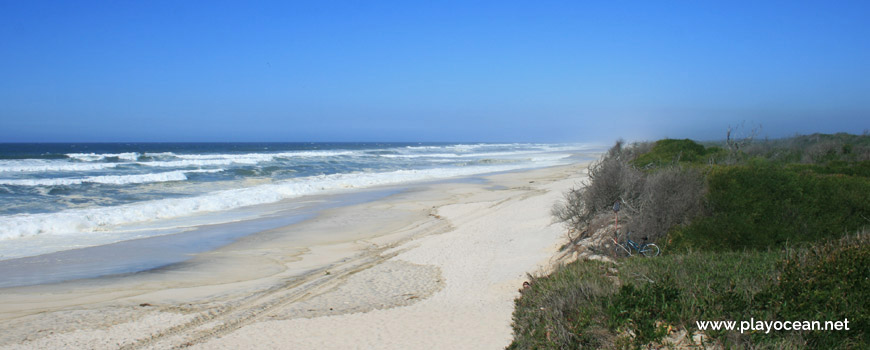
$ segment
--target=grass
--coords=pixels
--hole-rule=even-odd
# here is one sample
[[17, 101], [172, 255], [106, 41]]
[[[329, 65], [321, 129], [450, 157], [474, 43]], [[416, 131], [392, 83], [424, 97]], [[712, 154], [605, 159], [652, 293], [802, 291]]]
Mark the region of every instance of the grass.
[[589, 261], [583, 263], [572, 264], [559, 269], [549, 276], [532, 278], [532, 287], [524, 293], [523, 297], [517, 300], [514, 315], [514, 330], [517, 336], [508, 349], [553, 349], [565, 346], [599, 348], [610, 342], [611, 335], [606, 325], [601, 300], [614, 293], [615, 287], [608, 275], [610, 264]]
[[[668, 326], [686, 329], [694, 328], [694, 321], [725, 319], [732, 316], [742, 320], [743, 314], [750, 306], [748, 302], [754, 294], [772, 284], [778, 254], [765, 252], [730, 252], [724, 253], [695, 252], [686, 254], [665, 256], [653, 259], [629, 259], [620, 264], [591, 261], [578, 261], [565, 266], [549, 276], [532, 279], [532, 288], [517, 301], [514, 317], [515, 341], [508, 349], [612, 348], [637, 348], [656, 341], [667, 335]], [[633, 339], [626, 339], [620, 335], [629, 333], [636, 335]]]
[[852, 330], [838, 332], [806, 331], [741, 334], [735, 331], [706, 331], [707, 337], [727, 348], [773, 348], [860, 349], [869, 347], [868, 301], [870, 297], [870, 234], [865, 233], [807, 248], [773, 251], [690, 252], [663, 256], [655, 259], [631, 258], [618, 264], [593, 261], [579, 261], [564, 266], [549, 276], [533, 278], [532, 287], [517, 300], [514, 316], [515, 340], [507, 349], [556, 349], [607, 348], [638, 349], [660, 343], [674, 328], [698, 332], [695, 322], [701, 320], [833, 320], [849, 319]]

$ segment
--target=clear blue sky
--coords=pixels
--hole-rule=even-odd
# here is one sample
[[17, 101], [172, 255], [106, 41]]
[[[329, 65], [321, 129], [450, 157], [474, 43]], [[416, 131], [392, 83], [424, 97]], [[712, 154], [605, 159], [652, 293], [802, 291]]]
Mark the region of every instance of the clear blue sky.
[[454, 1], [369, 1], [250, 1], [32, 1], [0, 0], [0, 142], [49, 141], [601, 141], [666, 137], [723, 138], [726, 127], [745, 121], [747, 127], [761, 125], [763, 134], [773, 137], [815, 132], [863, 132], [870, 124], [870, 1], [719, 1], [564, 1]]

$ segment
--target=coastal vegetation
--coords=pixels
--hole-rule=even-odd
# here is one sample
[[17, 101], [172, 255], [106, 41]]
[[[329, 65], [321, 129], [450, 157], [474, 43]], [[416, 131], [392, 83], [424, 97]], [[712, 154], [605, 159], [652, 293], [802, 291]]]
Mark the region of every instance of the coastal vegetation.
[[[601, 255], [609, 255], [608, 238], [630, 233], [663, 246], [663, 255], [655, 258], [579, 260], [561, 267], [548, 276], [531, 276], [531, 285], [516, 302], [513, 325], [515, 337], [508, 349], [567, 348], [641, 348], [702, 343], [714, 347], [758, 349], [775, 348], [857, 349], [870, 347], [870, 229], [870, 135], [818, 134], [775, 140], [732, 139], [730, 134], [725, 142], [703, 144], [690, 140], [665, 140], [627, 145], [620, 141], [590, 167], [588, 183], [565, 194], [565, 200], [554, 208], [553, 214], [568, 226], [570, 243], [565, 249], [586, 249]], [[700, 330], [696, 321], [838, 321], [849, 320], [849, 331], [775, 331]], [[618, 231], [612, 206], [615, 202], [621, 203]], [[590, 246], [579, 242], [596, 242]]]

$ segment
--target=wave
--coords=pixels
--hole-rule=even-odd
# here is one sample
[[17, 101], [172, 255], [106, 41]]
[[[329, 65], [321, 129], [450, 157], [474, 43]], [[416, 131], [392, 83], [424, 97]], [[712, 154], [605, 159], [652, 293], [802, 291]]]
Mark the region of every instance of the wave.
[[292, 158], [299, 157], [303, 158], [314, 157], [328, 157], [335, 156], [354, 155], [360, 153], [357, 151], [298, 151], [294, 152], [264, 153], [223, 154], [176, 154], [175, 157], [182, 159], [258, 159], [269, 160], [277, 158]]
[[505, 143], [501, 144], [465, 144], [430, 146], [406, 146], [402, 149], [412, 153], [401, 152], [401, 154], [410, 157], [477, 157], [520, 154], [539, 153], [566, 151], [577, 151], [595, 148], [588, 144], [549, 144], [527, 143]]
[[543, 153], [540, 151], [519, 151], [497, 152], [469, 153], [464, 154], [450, 153], [429, 153], [407, 154], [384, 154], [378, 156], [388, 158], [467, 158], [509, 156], [518, 156], [530, 154], [538, 154]]
[[[60, 160], [27, 159], [21, 160], [0, 160], [0, 173], [7, 172], [31, 172], [35, 173], [46, 172], [68, 172], [101, 170], [134, 164], [142, 166], [172, 168], [199, 167], [207, 166], [252, 165], [282, 159], [343, 156], [359, 154], [352, 151], [303, 151], [301, 152], [268, 153], [230, 154], [174, 154], [170, 152], [156, 154], [146, 153], [141, 159], [138, 153], [120, 154], [74, 154], [70, 159]], [[114, 157], [129, 161], [108, 163], [102, 162]], [[156, 159], [151, 161], [144, 161], [148, 158]]]
[[[60, 160], [32, 159], [0, 160], [0, 173], [13, 173], [30, 172], [34, 173], [53, 172], [69, 172], [103, 170], [131, 164], [153, 167], [182, 168], [186, 167], [223, 166], [235, 164], [246, 165], [253, 165], [263, 162], [267, 162], [282, 158], [317, 157], [326, 157], [357, 154], [351, 151], [341, 152], [331, 152], [305, 151], [303, 152], [268, 153], [232, 154], [173, 154], [169, 152], [157, 154], [145, 153], [141, 159], [139, 153], [95, 154], [67, 154], [72, 158]], [[114, 157], [127, 162], [103, 162]], [[144, 161], [148, 158], [160, 158], [152, 161]]]
[[63, 172], [92, 171], [130, 165], [169, 168], [212, 167], [239, 165], [256, 165], [260, 163], [301, 158], [356, 157], [392, 158], [396, 159], [409, 158], [457, 158], [515, 156], [526, 154], [567, 150], [576, 150], [577, 146], [560, 147], [563, 145], [529, 144], [455, 144], [457, 145], [419, 146], [407, 146], [394, 148], [357, 150], [315, 150], [268, 153], [189, 154], [168, 152], [84, 153], [65, 153], [66, 159], [26, 159], [0, 160], [0, 172]]
[[252, 165], [262, 162], [258, 160], [232, 159], [204, 159], [200, 160], [190, 159], [185, 160], [160, 161], [146, 162], [141, 162], [131, 163], [143, 166], [156, 167], [165, 167], [176, 168], [191, 167], [214, 166], [223, 166], [235, 164]]
[[490, 143], [477, 143], [475, 144], [461, 144], [425, 146], [406, 146], [405, 149], [416, 150], [425, 150], [448, 149], [467, 151], [475, 149], [487, 147], [488, 148], [506, 147], [529, 146], [533, 146], [533, 144], [507, 143], [496, 144]]
[[28, 159], [24, 160], [9, 160], [0, 162], [0, 173], [5, 172], [49, 172], [72, 171], [86, 171], [99, 170], [117, 167], [120, 163], [79, 163], [66, 161], [34, 159]]
[[157, 153], [145, 153], [146, 157], [156, 158], [161, 160], [136, 162], [137, 165], [156, 167], [178, 167], [201, 166], [217, 166], [237, 164], [246, 165], [251, 165], [283, 159], [325, 157], [331, 157], [351, 155], [356, 155], [360, 152], [350, 151], [301, 151], [297, 152], [267, 153], [220, 154], [176, 154], [171, 152]]
[[66, 159], [70, 158], [65, 154], [59, 153], [55, 153], [45, 152], [47, 153], [35, 154], [0, 154], [0, 160], [28, 159]]
[[208, 169], [206, 170], [188, 170], [146, 174], [93, 176], [80, 178], [59, 178], [37, 179], [0, 179], [0, 185], [25, 186], [60, 186], [77, 185], [85, 183], [108, 184], [116, 185], [148, 183], [178, 181], [184, 181], [188, 179], [186, 173], [212, 173], [224, 171], [224, 169]]
[[59, 235], [116, 230], [119, 226], [156, 220], [173, 218], [208, 212], [220, 211], [260, 204], [277, 202], [281, 200], [314, 194], [333, 192], [339, 190], [364, 188], [446, 178], [553, 165], [559, 164], [551, 161], [538, 164], [527, 163], [495, 166], [477, 166], [442, 168], [436, 168], [424, 170], [404, 170], [376, 173], [346, 173], [299, 178], [273, 183], [238, 189], [224, 190], [194, 197], [165, 199], [108, 207], [77, 209], [70, 209], [56, 213], [22, 214], [0, 217], [0, 240], [42, 235]]
[[131, 161], [135, 161], [139, 159], [140, 154], [135, 152], [127, 152], [125, 153], [110, 153], [106, 154], [84, 153], [72, 153], [66, 154], [67, 157], [83, 161], [103, 161], [109, 158], [115, 158], [120, 160]]

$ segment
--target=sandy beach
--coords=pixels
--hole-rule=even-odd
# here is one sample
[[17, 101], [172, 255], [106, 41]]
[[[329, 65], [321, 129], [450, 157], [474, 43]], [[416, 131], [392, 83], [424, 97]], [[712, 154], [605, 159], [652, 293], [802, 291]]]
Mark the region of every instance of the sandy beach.
[[564, 166], [483, 176], [484, 181], [454, 181], [414, 186], [379, 200], [325, 210], [310, 220], [247, 236], [231, 244], [165, 268], [138, 273], [44, 285], [0, 289], [0, 349], [163, 349], [188, 347], [198, 349], [500, 349], [510, 344], [513, 301], [527, 274], [549, 268], [564, 238], [564, 228], [553, 221], [549, 210], [565, 191], [579, 184], [585, 176], [586, 164]]

